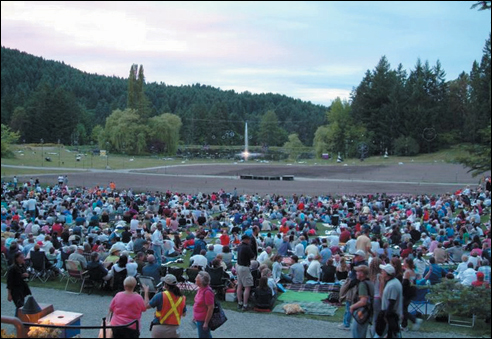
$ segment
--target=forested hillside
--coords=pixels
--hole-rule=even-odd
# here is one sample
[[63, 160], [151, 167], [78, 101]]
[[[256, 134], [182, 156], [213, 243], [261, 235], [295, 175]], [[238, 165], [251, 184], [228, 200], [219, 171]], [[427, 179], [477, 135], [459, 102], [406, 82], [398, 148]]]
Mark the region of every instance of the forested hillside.
[[[91, 133], [96, 125], [104, 126], [106, 119], [114, 110], [127, 108], [128, 90], [128, 79], [90, 74], [80, 71], [61, 62], [51, 61], [12, 49], [1, 47], [1, 122], [21, 134], [21, 141], [38, 143], [41, 138], [46, 142], [57, 142], [59, 138], [62, 144], [90, 143]], [[308, 145], [312, 144], [315, 130], [325, 122], [326, 107], [275, 94], [265, 94], [237, 93], [233, 91], [225, 91], [209, 86], [197, 84], [190, 86], [169, 86], [164, 83], [144, 84], [144, 92], [149, 101], [150, 118], [167, 112], [177, 115], [182, 119], [181, 139], [185, 144], [238, 145], [243, 143], [244, 122], [248, 120], [250, 128], [251, 144], [263, 144], [262, 140], [258, 140], [260, 122], [267, 111], [274, 111], [278, 117], [280, 125], [287, 133], [281, 133], [281, 139], [271, 141], [276, 145], [282, 145], [287, 139], [287, 134], [298, 133], [302, 142]]]
[[415, 66], [409, 72], [400, 64], [394, 69], [384, 55], [373, 70], [367, 70], [360, 83], [354, 85], [350, 101], [335, 100], [330, 108], [276, 94], [264, 94], [238, 93], [198, 84], [190, 86], [169, 86], [164, 83], [144, 83], [143, 65], [129, 65], [130, 72], [127, 79], [89, 74], [75, 69], [61, 62], [50, 61], [11, 49], [1, 48], [1, 122], [19, 133], [21, 142], [60, 142], [64, 144], [87, 144], [91, 142], [107, 145], [114, 151], [130, 151], [136, 154], [176, 150], [177, 140], [186, 145], [240, 145], [244, 143], [244, 130], [245, 120], [249, 125], [250, 145], [282, 146], [297, 133], [302, 144], [309, 146], [314, 144], [317, 155], [340, 153], [345, 156], [366, 156], [385, 153], [404, 155], [432, 152], [457, 144], [468, 143], [490, 147], [491, 95], [491, 45], [489, 36], [483, 49], [482, 57], [453, 80], [446, 79], [446, 73], [438, 59], [433, 66], [427, 61], [416, 60]]

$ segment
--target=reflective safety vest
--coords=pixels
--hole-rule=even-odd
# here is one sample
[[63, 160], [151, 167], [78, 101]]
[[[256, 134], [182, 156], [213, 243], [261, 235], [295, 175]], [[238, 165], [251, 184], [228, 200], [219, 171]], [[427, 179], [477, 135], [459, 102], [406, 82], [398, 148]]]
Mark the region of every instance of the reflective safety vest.
[[166, 291], [163, 294], [163, 302], [161, 311], [156, 311], [156, 317], [159, 321], [160, 324], [171, 325], [180, 325], [181, 319], [182, 314], [185, 307], [185, 297], [173, 298], [170, 292]]

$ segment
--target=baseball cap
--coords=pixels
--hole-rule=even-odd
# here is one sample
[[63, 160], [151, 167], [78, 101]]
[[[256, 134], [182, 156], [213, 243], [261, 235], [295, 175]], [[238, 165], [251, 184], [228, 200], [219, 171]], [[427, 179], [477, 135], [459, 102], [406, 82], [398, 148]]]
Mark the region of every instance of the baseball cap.
[[241, 238], [241, 240], [250, 239], [250, 236], [246, 234], [243, 234]]
[[380, 269], [384, 270], [387, 273], [391, 275], [394, 275], [395, 273], [395, 269], [391, 264], [388, 264], [384, 265], [379, 265]]
[[354, 254], [356, 257], [357, 255], [360, 256], [365, 257], [366, 255], [366, 253], [362, 250], [357, 250]]
[[167, 274], [163, 279], [164, 282], [169, 285], [175, 285], [177, 284], [177, 280], [175, 276], [171, 274]]

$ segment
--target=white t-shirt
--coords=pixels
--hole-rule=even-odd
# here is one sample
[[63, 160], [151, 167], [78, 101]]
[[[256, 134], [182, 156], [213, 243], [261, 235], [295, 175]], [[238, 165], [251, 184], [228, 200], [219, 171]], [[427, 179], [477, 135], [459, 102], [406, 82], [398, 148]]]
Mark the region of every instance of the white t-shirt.
[[472, 268], [467, 268], [466, 270], [461, 273], [459, 277], [462, 285], [469, 286], [471, 286], [473, 282], [477, 280], [476, 271]]
[[299, 257], [297, 258], [301, 258], [304, 257], [304, 247], [302, 243], [299, 243], [295, 246], [294, 251], [295, 255]]
[[350, 239], [346, 244], [345, 248], [345, 252], [350, 254], [354, 254], [356, 251], [356, 239]]
[[260, 264], [263, 264], [266, 259], [268, 259], [269, 256], [267, 252], [265, 251], [263, 251], [258, 257], [258, 259], [257, 259]]
[[138, 264], [134, 262], [129, 262], [126, 264], [127, 274], [128, 277], [131, 276], [135, 277], [137, 274], [137, 272]]
[[313, 277], [318, 278], [320, 277], [321, 265], [319, 261], [317, 260], [312, 260], [307, 270], [307, 273]]
[[202, 255], [198, 254], [191, 257], [190, 260], [191, 261], [193, 266], [199, 266], [203, 268], [204, 269], [207, 267], [208, 261], [206, 257]]

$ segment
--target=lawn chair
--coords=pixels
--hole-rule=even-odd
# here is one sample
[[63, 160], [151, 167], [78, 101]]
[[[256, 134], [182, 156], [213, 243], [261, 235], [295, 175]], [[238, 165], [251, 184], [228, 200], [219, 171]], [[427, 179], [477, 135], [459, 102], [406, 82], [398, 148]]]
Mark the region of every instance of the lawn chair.
[[88, 275], [86, 283], [86, 287], [90, 290], [88, 290], [88, 294], [91, 294], [95, 287], [99, 289], [100, 291], [103, 290], [107, 282], [109, 285], [109, 280], [108, 282], [104, 280], [102, 275], [103, 273], [99, 267], [94, 267], [93, 269], [89, 268], [87, 269]]
[[140, 291], [140, 295], [144, 296], [143, 284], [149, 286], [149, 296], [154, 295], [159, 292], [160, 287], [162, 286], [162, 282], [158, 282], [157, 285], [153, 277], [138, 275], [136, 277]]
[[115, 272], [113, 278], [113, 290], [117, 292], [125, 291], [124, 290], [124, 280], [126, 279], [127, 275], [127, 269], [125, 268], [119, 272], [113, 271]]
[[42, 282], [45, 283], [50, 277], [55, 276], [55, 270], [51, 269], [47, 258], [45, 252], [41, 251], [30, 251], [30, 259], [31, 271], [30, 282], [37, 278]]
[[228, 287], [230, 283], [230, 279], [227, 273], [224, 271], [223, 267], [214, 268], [210, 267], [207, 267], [206, 270], [209, 274], [211, 279], [210, 280], [210, 286], [215, 292], [219, 299], [225, 300], [225, 291], [227, 287]]
[[186, 281], [180, 285], [181, 290], [186, 294], [191, 295], [198, 290], [198, 288], [196, 284], [196, 278], [200, 270], [195, 268], [187, 268], [186, 271]]
[[426, 296], [429, 292], [429, 288], [417, 288], [417, 292], [416, 295], [409, 306], [409, 312], [419, 312], [425, 315], [428, 315], [428, 305], [431, 303], [427, 300]]
[[[65, 264], [67, 269], [68, 275], [68, 277], [67, 282], [65, 287], [65, 291], [67, 291], [68, 286], [69, 282], [75, 283], [80, 282], [81, 282], [81, 288], [78, 294], [82, 294], [81, 293], [84, 287], [85, 281], [88, 277], [88, 272], [83, 270], [80, 262], [76, 261], [66, 260]], [[70, 292], [69, 290], [69, 293], [76, 293], [74, 292]]]

